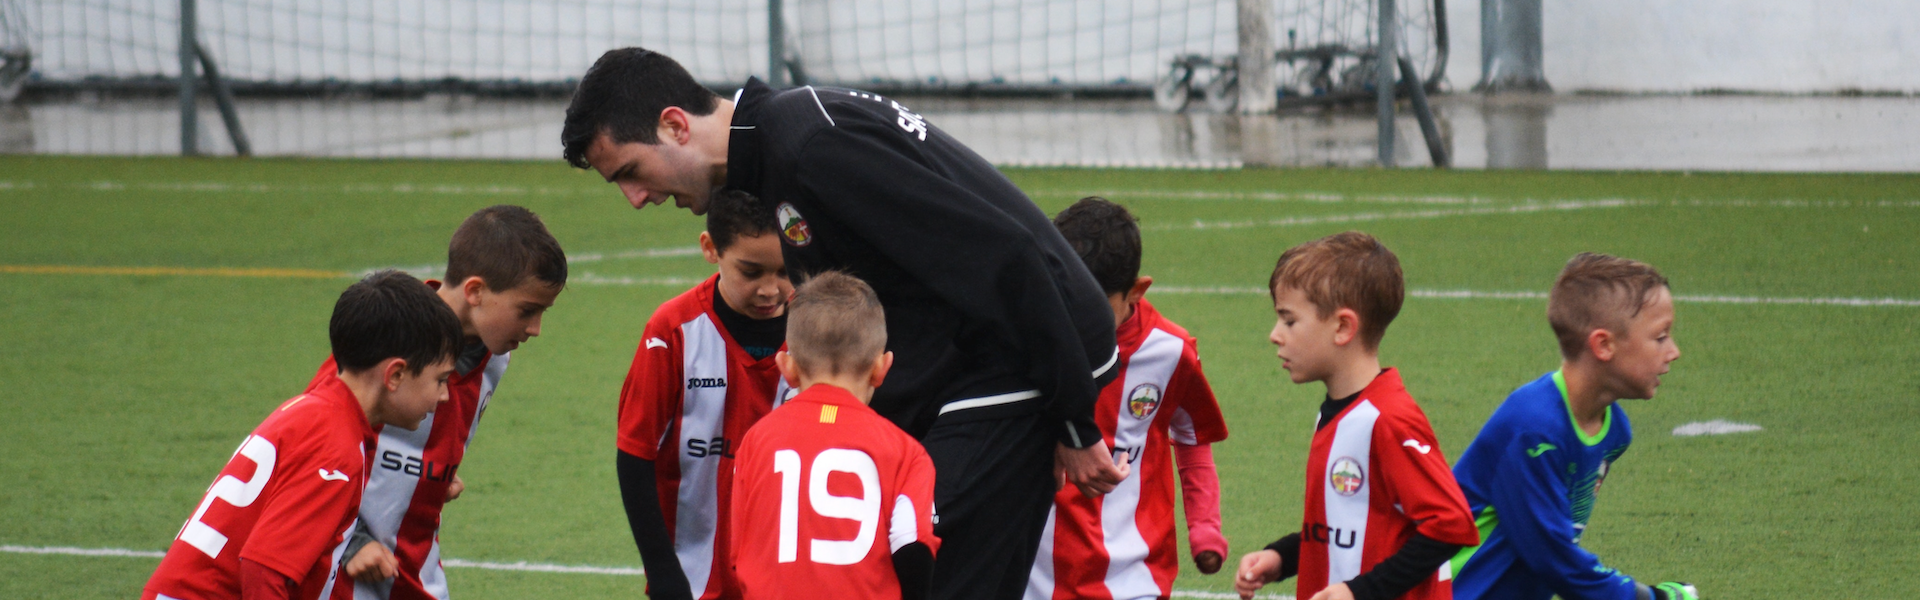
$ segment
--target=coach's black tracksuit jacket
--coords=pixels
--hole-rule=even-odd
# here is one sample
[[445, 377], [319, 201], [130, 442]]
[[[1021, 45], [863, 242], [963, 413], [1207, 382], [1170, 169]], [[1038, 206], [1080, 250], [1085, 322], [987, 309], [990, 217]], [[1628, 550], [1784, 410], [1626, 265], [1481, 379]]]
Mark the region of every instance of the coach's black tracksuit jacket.
[[1114, 377], [1117, 353], [1110, 309], [1097, 283], [1043, 212], [987, 161], [891, 98], [845, 89], [805, 87], [776, 91], [754, 78], [737, 95], [728, 155], [727, 186], [752, 193], [777, 210], [787, 267], [797, 283], [809, 273], [838, 268], [869, 282], [884, 304], [894, 367], [872, 400], [872, 408], [919, 438], [939, 419], [945, 423], [1046, 412], [1061, 442], [1078, 449], [1102, 439], [1091, 415], [1099, 388]]

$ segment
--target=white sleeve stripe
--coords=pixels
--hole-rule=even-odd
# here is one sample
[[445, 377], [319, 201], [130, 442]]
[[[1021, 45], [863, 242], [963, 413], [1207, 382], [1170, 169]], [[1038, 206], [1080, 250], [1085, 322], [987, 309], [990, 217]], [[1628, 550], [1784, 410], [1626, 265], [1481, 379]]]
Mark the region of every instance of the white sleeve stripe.
[[812, 96], [816, 104], [829, 123], [829, 125], [837, 127], [837, 125], [828, 113], [821, 102], [814, 87], [810, 85], [805, 87]]
[[901, 548], [918, 540], [917, 517], [913, 502], [907, 495], [898, 495], [895, 502], [891, 517], [888, 536], [890, 552], [897, 551]]
[[1118, 347], [1116, 346], [1108, 361], [1103, 365], [1092, 372], [1091, 377], [1096, 378], [1100, 377], [1117, 364], [1118, 354]]

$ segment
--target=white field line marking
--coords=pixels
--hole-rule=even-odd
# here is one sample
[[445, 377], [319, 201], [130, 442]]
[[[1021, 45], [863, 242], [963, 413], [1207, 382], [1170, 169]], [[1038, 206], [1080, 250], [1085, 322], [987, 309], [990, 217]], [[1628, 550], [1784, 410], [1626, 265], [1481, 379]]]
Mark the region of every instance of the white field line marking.
[[[566, 258], [569, 264], [585, 264], [616, 260], [675, 258], [694, 256], [701, 256], [702, 250], [697, 246], [681, 246], [679, 247], [647, 248], [626, 250], [613, 252], [591, 252], [571, 254]], [[421, 265], [391, 265], [362, 270], [355, 273], [355, 277], [363, 277], [376, 271], [388, 269], [400, 270], [421, 278], [436, 278], [444, 275], [446, 264], [423, 264]]]
[[1493, 199], [1474, 197], [1438, 196], [1353, 195], [1330, 192], [1219, 192], [1164, 190], [1098, 190], [1082, 192], [1063, 190], [1042, 190], [1029, 193], [1034, 196], [1049, 197], [1073, 197], [1098, 196], [1110, 199], [1137, 199], [1160, 200], [1288, 202], [1305, 202], [1329, 204], [1354, 203], [1474, 205], [1495, 203]]
[[67, 184], [49, 184], [33, 181], [0, 181], [0, 191], [47, 189], [68, 189], [98, 192], [118, 192], [125, 191], [235, 193], [268, 194], [274, 193], [419, 194], [466, 196], [566, 196], [612, 194], [606, 188], [490, 185], [392, 183], [388, 184], [360, 183], [329, 185], [298, 185], [210, 181], [192, 182], [156, 182], [136, 183], [102, 180]]
[[1723, 435], [1727, 434], [1762, 431], [1762, 427], [1758, 425], [1728, 421], [1723, 419], [1715, 419], [1710, 421], [1686, 423], [1672, 430], [1672, 435], [1679, 437], [1691, 437], [1705, 435]]
[[1524, 214], [1552, 211], [1572, 211], [1649, 205], [1650, 201], [1621, 199], [1592, 200], [1531, 203], [1508, 206], [1365, 213], [1287, 217], [1263, 220], [1218, 221], [1195, 220], [1186, 224], [1166, 224], [1141, 228], [1146, 231], [1241, 229], [1259, 227], [1285, 227], [1322, 224], [1357, 223], [1386, 220], [1427, 219], [1461, 216]]
[[[624, 576], [644, 576], [643, 568], [545, 564], [524, 561], [506, 562], [471, 561], [455, 558], [444, 558], [441, 565], [450, 568], [467, 568], [484, 570]], [[10, 545], [0, 545], [0, 553], [60, 555], [100, 557], [163, 558], [166, 553], [159, 551], [143, 551], [114, 548], [42, 547]], [[1173, 597], [1209, 600], [1226, 600], [1239, 598], [1236, 594], [1202, 591], [1174, 590]], [[1261, 594], [1255, 597], [1260, 600], [1295, 600], [1291, 595]]]
[[[1674, 297], [1677, 302], [1703, 304], [1770, 304], [1793, 305], [1828, 305], [1858, 307], [1920, 307], [1920, 299], [1896, 298], [1872, 298], [1770, 297], [1715, 295], [1692, 295], [1685, 294]], [[1512, 300], [1545, 300], [1549, 296], [1544, 292], [1520, 291], [1491, 291], [1414, 289], [1407, 292], [1408, 297], [1431, 299], [1489, 299]], [[1211, 295], [1267, 295], [1267, 290], [1260, 287], [1218, 286], [1154, 286], [1152, 293]]]

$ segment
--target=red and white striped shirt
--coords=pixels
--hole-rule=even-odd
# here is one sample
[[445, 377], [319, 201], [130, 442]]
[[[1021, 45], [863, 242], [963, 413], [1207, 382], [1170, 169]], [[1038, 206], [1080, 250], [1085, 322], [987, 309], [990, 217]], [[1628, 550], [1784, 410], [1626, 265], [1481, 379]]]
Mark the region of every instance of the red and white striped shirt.
[[[448, 600], [449, 594], [438, 541], [442, 512], [452, 481], [480, 419], [509, 363], [511, 353], [486, 356], [466, 373], [453, 372], [448, 381], [448, 400], [440, 405], [413, 430], [381, 426], [359, 512], [361, 523], [377, 541], [392, 550], [398, 563], [396, 578], [378, 583], [354, 582], [356, 600]], [[310, 388], [336, 376], [339, 367], [331, 355], [322, 364]]]
[[679, 562], [691, 589], [703, 600], [740, 597], [729, 566], [729, 515], [735, 447], [751, 427], [774, 408], [777, 399], [788, 396], [788, 387], [780, 376], [772, 354], [755, 360], [736, 342], [713, 311], [718, 275], [661, 305], [650, 319], [620, 395], [618, 450], [655, 463], [659, 501]]
[[[1307, 463], [1304, 507], [1296, 597], [1309, 598], [1332, 583], [1345, 582], [1369, 571], [1399, 550], [1415, 532], [1440, 542], [1465, 546], [1478, 544], [1478, 533], [1468, 507], [1425, 416], [1405, 388], [1396, 369], [1384, 369], [1354, 400], [1326, 424], [1317, 424]], [[1451, 572], [1444, 562], [1436, 573], [1400, 597], [1409, 600], [1451, 600]]]
[[[1133, 471], [1111, 493], [1099, 498], [1087, 498], [1070, 485], [1058, 492], [1047, 522], [1024, 600], [1122, 600], [1170, 597], [1180, 563], [1174, 524], [1175, 476], [1169, 442], [1189, 446], [1210, 444], [1227, 438], [1227, 430], [1216, 399], [1201, 370], [1195, 341], [1185, 330], [1162, 316], [1144, 299], [1117, 331], [1121, 374], [1102, 390], [1095, 407], [1095, 420], [1115, 454], [1127, 452]], [[1218, 538], [1218, 480], [1206, 477], [1198, 489], [1189, 489], [1187, 512], [1190, 529], [1210, 530]], [[1213, 550], [1226, 554], [1224, 544]]]

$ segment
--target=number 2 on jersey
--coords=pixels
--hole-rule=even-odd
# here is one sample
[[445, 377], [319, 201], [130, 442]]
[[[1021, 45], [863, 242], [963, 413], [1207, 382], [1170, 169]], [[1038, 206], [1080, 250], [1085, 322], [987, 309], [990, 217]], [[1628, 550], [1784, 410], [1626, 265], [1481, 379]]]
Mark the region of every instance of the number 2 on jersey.
[[188, 522], [183, 527], [177, 538], [198, 549], [216, 559], [228, 541], [228, 537], [200, 520], [216, 498], [236, 507], [246, 507], [255, 501], [269, 480], [277, 459], [277, 449], [272, 443], [258, 436], [250, 436], [235, 454], [245, 456], [255, 463], [254, 472], [248, 480], [242, 481], [232, 475], [224, 475], [215, 482]]
[[[853, 540], [827, 540], [809, 538], [810, 562], [834, 565], [850, 565], [860, 562], [872, 547], [881, 516], [877, 465], [869, 455], [862, 451], [836, 448], [821, 451], [813, 460], [808, 473], [808, 503], [813, 512], [822, 517], [853, 520], [859, 523], [858, 533]], [[774, 471], [781, 476], [781, 499], [779, 512], [778, 563], [788, 563], [797, 561], [800, 480], [803, 474], [800, 454], [793, 450], [777, 450], [774, 455]], [[848, 473], [858, 478], [861, 486], [860, 496], [833, 496], [828, 489], [829, 475], [834, 472]]]

